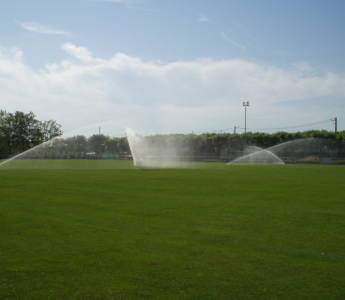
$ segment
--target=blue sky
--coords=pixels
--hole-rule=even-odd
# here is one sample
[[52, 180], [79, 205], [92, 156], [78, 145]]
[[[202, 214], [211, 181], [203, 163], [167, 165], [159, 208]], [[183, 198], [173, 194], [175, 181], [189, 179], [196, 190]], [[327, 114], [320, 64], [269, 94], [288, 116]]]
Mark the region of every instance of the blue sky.
[[[178, 131], [187, 132], [230, 128], [243, 123], [242, 100], [251, 100], [250, 128], [282, 127], [314, 122], [338, 116], [340, 128], [344, 129], [345, 91], [345, 23], [345, 1], [289, 0], [212, 1], [208, 0], [170, 1], [146, 0], [118, 0], [2, 1], [0, 12], [0, 50], [1, 56], [0, 71], [6, 91], [1, 95], [4, 100], [2, 108], [10, 111], [15, 109], [36, 112], [40, 118], [55, 118], [68, 130], [94, 122], [110, 121], [112, 117], [109, 111], [117, 112], [117, 131], [126, 126], [137, 127], [146, 132]], [[331, 123], [324, 123], [320, 128], [331, 129]], [[83, 115], [73, 118], [73, 114], [81, 111]], [[84, 116], [92, 113], [92, 118]]]

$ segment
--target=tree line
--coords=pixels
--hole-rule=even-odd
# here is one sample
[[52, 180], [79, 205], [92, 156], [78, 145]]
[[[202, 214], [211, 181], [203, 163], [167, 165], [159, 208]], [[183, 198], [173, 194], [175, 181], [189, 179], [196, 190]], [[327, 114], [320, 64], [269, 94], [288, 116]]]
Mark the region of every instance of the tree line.
[[60, 126], [55, 120], [41, 121], [37, 119], [34, 113], [26, 113], [18, 111], [10, 113], [0, 109], [0, 156], [3, 157], [22, 152], [62, 134], [61, 124]]
[[[0, 110], [0, 155], [4, 158], [22, 152], [46, 141], [53, 140], [35, 152], [37, 156], [72, 158], [128, 158], [130, 151], [127, 138], [123, 137], [110, 137], [99, 133], [88, 137], [82, 135], [65, 138], [60, 137], [62, 133], [61, 126], [53, 120], [45, 121], [38, 121], [33, 113], [26, 114], [21, 112], [9, 113]], [[282, 143], [303, 138], [318, 138], [327, 143], [310, 144], [307, 150], [307, 143], [293, 151], [308, 151], [316, 155], [322, 152], [333, 157], [345, 158], [345, 130], [337, 133], [321, 130], [311, 130], [307, 131], [290, 133], [286, 132], [267, 133], [255, 132], [249, 132], [245, 134], [221, 133], [185, 134], [153, 135], [145, 138], [150, 145], [160, 147], [169, 147], [169, 145], [178, 145], [181, 152], [188, 159], [206, 160], [210, 159], [221, 160], [228, 160], [234, 158], [248, 146], [253, 145], [266, 148]]]
[[[157, 135], [145, 136], [145, 146], [139, 146], [149, 150], [144, 152], [150, 157], [158, 156], [163, 154], [157, 149], [164, 149], [163, 152], [167, 152], [167, 149], [171, 149], [170, 154], [174, 155], [174, 149], [178, 149], [179, 155], [182, 159], [191, 160], [207, 161], [211, 160], [218, 161], [229, 161], [243, 154], [247, 147], [253, 145], [258, 146], [264, 149], [283, 143], [287, 143], [287, 145], [276, 150], [277, 154], [283, 158], [292, 157], [297, 159], [308, 156], [340, 158], [345, 159], [345, 131], [336, 134], [326, 131], [317, 131], [316, 130], [292, 133], [280, 132], [270, 134], [266, 133], [260, 133], [234, 134], [227, 133], [181, 134]], [[95, 158], [112, 159], [116, 158], [123, 159], [130, 158], [130, 149], [126, 137], [111, 137], [100, 134], [96, 134], [89, 137], [81, 136], [77, 136], [65, 138], [57, 138], [50, 143], [45, 145], [34, 152], [32, 158], [36, 157], [59, 158]], [[290, 144], [289, 141], [297, 141]]]

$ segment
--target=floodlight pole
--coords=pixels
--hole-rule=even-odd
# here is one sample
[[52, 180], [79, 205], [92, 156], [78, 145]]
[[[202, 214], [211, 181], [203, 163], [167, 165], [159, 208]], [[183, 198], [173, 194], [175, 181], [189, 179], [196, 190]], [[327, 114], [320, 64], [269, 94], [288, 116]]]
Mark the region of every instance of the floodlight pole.
[[337, 133], [337, 117], [336, 117], [332, 120], [334, 120], [335, 132], [336, 135]]
[[244, 133], [246, 136], [247, 123], [247, 119], [246, 115], [247, 111], [247, 107], [249, 107], [249, 101], [244, 101], [243, 104], [243, 106], [245, 110], [245, 122]]

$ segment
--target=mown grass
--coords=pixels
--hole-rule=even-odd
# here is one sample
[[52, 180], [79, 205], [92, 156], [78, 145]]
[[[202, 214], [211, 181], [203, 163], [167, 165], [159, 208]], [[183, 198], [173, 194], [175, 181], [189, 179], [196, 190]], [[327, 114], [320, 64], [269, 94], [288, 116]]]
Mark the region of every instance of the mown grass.
[[32, 170], [0, 169], [0, 299], [255, 299], [345, 299], [345, 195], [344, 182], [345, 168], [341, 166], [292, 165], [278, 166], [222, 166], [196, 169], [142, 170], [121, 168], [115, 169], [92, 169], [93, 165], [84, 163], [84, 168]]

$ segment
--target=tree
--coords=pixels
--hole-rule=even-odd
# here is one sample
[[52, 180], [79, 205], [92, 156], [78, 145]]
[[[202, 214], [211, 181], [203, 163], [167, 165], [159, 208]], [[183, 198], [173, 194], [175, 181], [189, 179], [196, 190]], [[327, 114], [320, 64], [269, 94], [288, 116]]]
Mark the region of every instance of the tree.
[[37, 120], [33, 112], [27, 113], [17, 111], [14, 113], [9, 113], [0, 109], [0, 154], [4, 155], [8, 155], [21, 152], [31, 148], [54, 137], [62, 135], [61, 125], [60, 125], [55, 121], [51, 120], [47, 121], [41, 121]]
[[106, 151], [106, 142], [108, 138], [105, 136], [101, 134], [96, 134], [98, 135], [93, 135], [88, 139], [89, 151], [96, 152], [98, 156], [99, 155], [104, 152]]
[[41, 121], [40, 124], [41, 131], [43, 135], [43, 140], [46, 141], [58, 136], [62, 135], [63, 131], [62, 133], [61, 125], [56, 122], [57, 121], [51, 120], [47, 120], [49, 121]]

